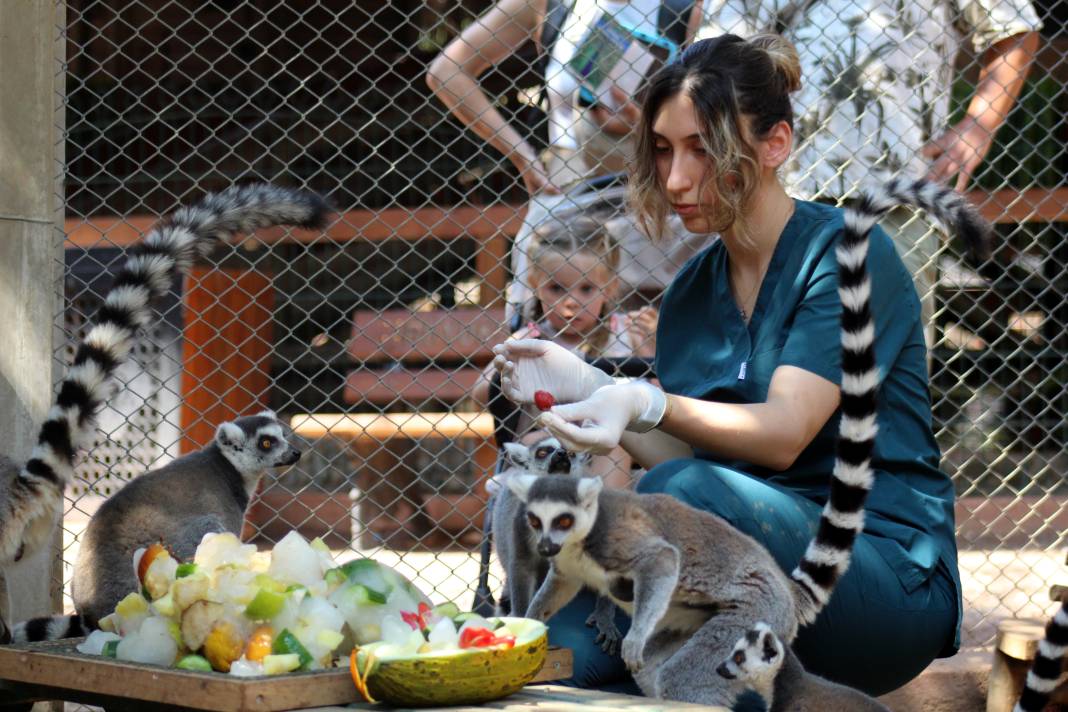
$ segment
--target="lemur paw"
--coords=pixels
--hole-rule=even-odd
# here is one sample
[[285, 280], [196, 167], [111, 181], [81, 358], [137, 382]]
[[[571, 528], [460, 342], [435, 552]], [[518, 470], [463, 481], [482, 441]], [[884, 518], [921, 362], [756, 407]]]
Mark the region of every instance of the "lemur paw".
[[644, 663], [643, 657], [644, 641], [629, 634], [623, 638], [621, 650], [621, 655], [624, 662], [630, 672], [635, 673], [643, 667]]
[[587, 618], [586, 623], [587, 627], [594, 627], [599, 631], [594, 643], [599, 645], [606, 654], [614, 656], [619, 653], [622, 636], [621, 632], [615, 624], [612, 616], [600, 617], [596, 611]]

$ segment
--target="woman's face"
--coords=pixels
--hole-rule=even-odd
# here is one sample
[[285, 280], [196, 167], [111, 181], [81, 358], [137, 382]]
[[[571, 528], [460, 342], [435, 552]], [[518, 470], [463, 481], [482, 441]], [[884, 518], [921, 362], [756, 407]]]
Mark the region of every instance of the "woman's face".
[[590, 336], [599, 323], [612, 288], [610, 270], [594, 256], [583, 252], [579, 252], [566, 258], [558, 253], [550, 253], [540, 257], [534, 277], [534, 292], [542, 307], [543, 314], [553, 328], [561, 335], [569, 334], [577, 340]]
[[709, 157], [704, 149], [693, 104], [685, 93], [678, 93], [663, 104], [653, 123], [654, 151], [658, 176], [673, 210], [680, 216], [687, 230], [696, 233], [712, 232], [705, 212], [716, 209], [708, 195], [701, 196], [699, 192], [709, 165]]

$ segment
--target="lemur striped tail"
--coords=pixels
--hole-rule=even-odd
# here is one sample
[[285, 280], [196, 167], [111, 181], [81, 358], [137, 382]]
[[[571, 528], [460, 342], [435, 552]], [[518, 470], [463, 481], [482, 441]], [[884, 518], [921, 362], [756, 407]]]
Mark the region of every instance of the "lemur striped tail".
[[1059, 610], [1047, 624], [1044, 638], [1039, 644], [1034, 662], [1026, 678], [1024, 689], [1020, 699], [1014, 708], [1014, 712], [1041, 712], [1046, 706], [1053, 691], [1057, 685], [1063, 670], [1064, 659], [1068, 653], [1068, 598], [1065, 597]]
[[39, 548], [50, 537], [66, 486], [72, 479], [76, 452], [90, 441], [96, 425], [96, 413], [108, 394], [117, 368], [129, 355], [137, 329], [151, 320], [150, 303], [168, 292], [175, 274], [187, 272], [197, 254], [206, 255], [218, 242], [238, 233], [274, 225], [293, 225], [310, 228], [322, 226], [330, 211], [324, 199], [316, 194], [261, 184], [233, 187], [204, 197], [198, 202], [178, 210], [135, 246], [115, 279], [93, 326], [81, 343], [44, 424], [40, 428], [36, 448], [9, 487], [7, 501], [0, 502], [0, 568]]
[[71, 615], [35, 618], [15, 625], [11, 632], [11, 642], [15, 644], [82, 637], [88, 635], [90, 631], [83, 622], [81, 616], [75, 614]]
[[871, 229], [884, 214], [898, 205], [907, 204], [924, 208], [964, 241], [972, 259], [978, 261], [985, 258], [990, 228], [974, 208], [957, 193], [941, 186], [923, 181], [912, 182], [895, 178], [875, 193], [861, 196], [845, 209], [843, 238], [836, 251], [839, 275], [839, 293], [842, 303], [842, 357], [841, 416], [836, 456], [828, 500], [822, 513], [817, 532], [798, 566], [791, 575], [795, 586], [798, 620], [803, 624], [811, 623], [828, 601], [838, 580], [848, 568], [855, 539], [863, 529], [865, 501], [874, 483], [874, 475], [870, 464], [876, 433], [876, 399], [879, 377], [874, 351], [875, 331], [870, 306], [871, 285], [866, 264]]

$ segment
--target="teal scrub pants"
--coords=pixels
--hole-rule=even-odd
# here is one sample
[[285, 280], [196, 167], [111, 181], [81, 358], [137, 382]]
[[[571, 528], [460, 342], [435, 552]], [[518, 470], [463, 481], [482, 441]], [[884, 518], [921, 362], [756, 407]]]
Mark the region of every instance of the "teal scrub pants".
[[[901, 686], [919, 674], [954, 638], [958, 618], [956, 590], [949, 572], [940, 561], [932, 577], [909, 593], [864, 533], [857, 540], [850, 568], [838, 585], [831, 600], [814, 624], [802, 629], [793, 647], [808, 671], [878, 696]], [[719, 516], [766, 546], [785, 571], [793, 571], [813, 535], [822, 507], [790, 491], [707, 460], [675, 460], [651, 469], [637, 485], [638, 492], [670, 494], [686, 503]], [[574, 650], [574, 676], [563, 684], [621, 692], [640, 693], [619, 657], [606, 655], [594, 642], [596, 632], [584, 624], [594, 605], [594, 596], [585, 590], [549, 621], [549, 643]], [[625, 634], [629, 619], [620, 611], [616, 623]], [[710, 675], [719, 661], [709, 661]]]

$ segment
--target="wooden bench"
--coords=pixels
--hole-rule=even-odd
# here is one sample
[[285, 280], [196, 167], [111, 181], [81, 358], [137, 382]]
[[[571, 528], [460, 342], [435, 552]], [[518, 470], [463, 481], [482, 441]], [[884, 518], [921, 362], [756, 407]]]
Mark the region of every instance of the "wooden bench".
[[[485, 502], [481, 479], [493, 468], [497, 454], [492, 444], [492, 419], [486, 416], [477, 420], [476, 435], [465, 425], [475, 414], [441, 412], [446, 409], [461, 408], [493, 355], [491, 348], [508, 337], [503, 308], [462, 307], [424, 311], [393, 309], [380, 312], [358, 311], [354, 314], [347, 355], [359, 366], [348, 373], [342, 398], [362, 411], [371, 407], [387, 411], [385, 416], [368, 415], [333, 424], [332, 435], [350, 438], [356, 459], [358, 485], [364, 494], [360, 501], [360, 519], [372, 537], [379, 528], [392, 540], [399, 525], [409, 537], [425, 538], [428, 529], [440, 535], [440, 546], [446, 546], [465, 535], [473, 541]], [[434, 492], [419, 484], [419, 473], [408, 467], [407, 446], [400, 442], [427, 438], [456, 440], [478, 438], [472, 456], [474, 480], [470, 492], [450, 493]], [[399, 515], [392, 510], [407, 498], [419, 511], [409, 511], [402, 505]], [[364, 544], [371, 545], [370, 537], [365, 536]]]
[[[291, 417], [291, 426], [296, 433], [307, 438], [335, 437], [347, 442], [355, 462], [360, 520], [364, 528], [363, 546], [369, 547], [381, 543], [396, 547], [409, 543], [404, 536], [382, 536], [383, 542], [375, 541], [376, 527], [410, 523], [395, 511], [402, 498], [416, 506], [431, 525], [430, 532], [419, 531], [413, 526], [404, 530], [427, 546], [446, 546], [468, 532], [473, 539], [480, 530], [487, 497], [484, 487], [485, 481], [492, 473], [497, 459], [497, 450], [493, 440], [493, 418], [486, 412], [402, 412], [381, 414], [299, 414]], [[414, 484], [397, 481], [398, 465], [396, 456], [385, 444], [398, 439], [413, 441], [425, 439], [473, 441], [472, 466], [475, 470], [474, 483], [468, 493], [432, 492], [422, 494], [420, 502], [409, 489]]]
[[358, 311], [354, 315], [352, 333], [348, 346], [349, 357], [363, 365], [348, 374], [344, 394], [345, 402], [355, 404], [373, 404], [389, 409], [413, 409], [429, 401], [450, 406], [468, 396], [480, 377], [482, 369], [492, 358], [492, 347], [509, 337], [503, 307], [489, 308], [462, 307], [427, 311], [393, 309], [380, 312]]
[[[995, 645], [993, 663], [988, 683], [987, 712], [1011, 712], [1019, 698], [1024, 686], [1025, 680], [1034, 660], [1039, 642], [1044, 638], [1047, 621], [1011, 619], [1000, 622]], [[1050, 697], [1051, 703], [1068, 706], [1068, 682], [1062, 682]], [[1068, 593], [1068, 586], [1054, 585], [1049, 592], [1051, 600], [1062, 601]]]

